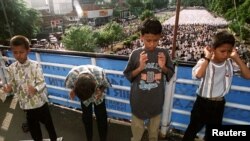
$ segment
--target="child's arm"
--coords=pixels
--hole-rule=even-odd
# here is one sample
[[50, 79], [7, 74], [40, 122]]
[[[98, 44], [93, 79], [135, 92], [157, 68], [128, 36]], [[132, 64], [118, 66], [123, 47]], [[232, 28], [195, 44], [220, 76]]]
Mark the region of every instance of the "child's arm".
[[[166, 75], [167, 81], [169, 81], [172, 77], [175, 72], [174, 71], [174, 66], [172, 61], [168, 53], [164, 54], [163, 52], [159, 52], [158, 55], [158, 62], [159, 66], [164, 74]], [[168, 50], [165, 51], [168, 52]]]
[[194, 72], [194, 76], [199, 79], [205, 76], [206, 70], [210, 60], [211, 59], [213, 54], [212, 53], [210, 50], [210, 47], [205, 47], [204, 49], [205, 57], [204, 62], [203, 60], [199, 67], [200, 68], [196, 68], [198, 69]]
[[3, 89], [4, 93], [8, 93], [12, 92], [12, 85], [10, 84], [5, 84], [3, 87]]
[[76, 94], [75, 93], [73, 89], [71, 89], [69, 95], [70, 99], [73, 100], [74, 99]]
[[42, 91], [46, 88], [45, 79], [43, 75], [42, 69], [40, 65], [38, 64], [37, 63], [36, 68], [35, 72], [36, 70], [35, 80], [35, 84], [31, 84], [33, 85], [29, 84], [28, 87], [29, 93], [34, 95], [35, 94], [36, 94]]
[[124, 76], [131, 82], [133, 82], [137, 75], [141, 73], [141, 71], [143, 71], [146, 65], [146, 61], [148, 60], [147, 54], [144, 52], [146, 51], [138, 52], [138, 50], [134, 50], [136, 51], [133, 51], [130, 55], [127, 66], [126, 67], [123, 72]]
[[78, 71], [74, 71], [73, 68], [68, 74], [66, 77], [65, 82], [65, 87], [70, 89], [69, 96], [72, 101], [74, 99], [76, 95], [74, 91], [74, 85], [76, 80], [79, 73]]
[[144, 71], [144, 69], [146, 65], [146, 61], [148, 60], [147, 53], [146, 55], [145, 51], [142, 51], [140, 54], [139, 64], [139, 68], [138, 66], [135, 70], [133, 70], [131, 74], [132, 78], [133, 78], [139, 74], [143, 69]]
[[250, 71], [244, 62], [242, 61], [237, 52], [234, 48], [230, 56], [230, 58], [234, 60], [232, 61], [235, 61], [239, 67], [241, 72], [241, 76], [246, 79], [250, 79]]

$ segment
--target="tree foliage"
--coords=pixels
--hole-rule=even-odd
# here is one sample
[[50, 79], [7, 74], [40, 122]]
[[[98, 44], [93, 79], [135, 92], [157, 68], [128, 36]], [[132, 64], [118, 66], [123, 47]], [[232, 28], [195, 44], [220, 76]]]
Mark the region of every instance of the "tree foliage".
[[130, 8], [130, 12], [131, 10], [135, 16], [136, 14], [137, 16], [141, 14], [143, 14], [141, 13], [145, 10], [152, 10], [156, 9], [167, 8], [168, 4], [169, 4], [169, 0], [128, 0], [125, 2], [127, 2]]
[[[23, 1], [24, 0], [1, 0], [2, 4], [0, 2], [0, 15], [2, 20], [0, 20], [0, 26], [1, 24], [0, 31], [0, 40], [4, 40], [8, 38], [10, 38], [11, 35], [15, 35], [20, 34], [28, 37], [29, 38], [35, 37], [36, 35], [39, 31], [41, 23], [38, 12], [37, 11], [33, 9], [27, 8]], [[7, 17], [9, 25], [7, 23], [6, 19]], [[6, 12], [6, 16], [5, 18], [4, 12]]]
[[66, 49], [71, 50], [79, 51], [90, 52], [94, 52], [95, 49], [97, 45], [96, 44], [96, 39], [94, 35], [94, 33], [91, 27], [89, 26], [78, 26], [80, 27], [73, 26], [65, 31], [65, 35], [63, 36], [62, 41], [66, 48]]
[[169, 4], [169, 0], [154, 0], [155, 9], [156, 8], [167, 8]]
[[100, 47], [104, 47], [114, 43], [115, 42], [120, 40], [124, 38], [124, 34], [122, 26], [115, 22], [110, 22], [104, 26], [99, 29], [94, 30], [92, 27], [86, 25], [77, 27], [72, 27], [67, 30], [66, 31], [64, 36], [63, 37], [62, 41], [67, 49], [70, 50], [80, 51], [89, 52], [93, 52]]
[[[109, 45], [110, 43], [111, 47], [113, 47], [113, 43], [116, 41], [118, 41], [122, 39], [123, 39], [124, 35], [123, 28], [121, 25], [116, 22], [111, 22], [107, 24], [99, 31], [100, 35], [98, 40], [100, 40], [97, 42], [101, 45], [102, 44]], [[102, 41], [102, 43], [99, 42]], [[113, 48], [110, 49], [113, 50]]]
[[149, 10], [145, 10], [140, 16], [141, 17], [139, 17], [141, 21], [143, 21], [148, 18], [155, 18], [155, 16], [154, 12]]

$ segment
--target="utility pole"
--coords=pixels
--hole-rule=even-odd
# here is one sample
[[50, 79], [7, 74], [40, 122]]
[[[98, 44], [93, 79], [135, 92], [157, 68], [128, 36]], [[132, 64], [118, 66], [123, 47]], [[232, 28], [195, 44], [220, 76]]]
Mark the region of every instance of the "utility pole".
[[[172, 107], [173, 91], [172, 86], [174, 86], [174, 80], [176, 80], [176, 75], [174, 75], [172, 79], [167, 83], [165, 87], [166, 87], [164, 102], [163, 108], [162, 119], [160, 134], [160, 138], [165, 138], [168, 130], [169, 130], [171, 122], [171, 111]], [[172, 51], [172, 58], [173, 60], [175, 56], [176, 40], [177, 33], [178, 27], [179, 17], [180, 5], [180, 1], [182, 0], [176, 0], [176, 16], [174, 30], [173, 46]]]
[[173, 42], [172, 55], [172, 59], [174, 59], [175, 58], [176, 44], [177, 33], [179, 20], [180, 6], [180, 4], [181, 0], [176, 0], [176, 16], [174, 28], [174, 33]]
[[3, 11], [6, 22], [7, 26], [8, 26], [8, 30], [10, 35], [10, 39], [11, 38], [13, 34], [11, 28], [10, 24], [9, 23], [8, 18], [6, 13], [5, 8], [3, 1], [4, 0], [0, 0]]

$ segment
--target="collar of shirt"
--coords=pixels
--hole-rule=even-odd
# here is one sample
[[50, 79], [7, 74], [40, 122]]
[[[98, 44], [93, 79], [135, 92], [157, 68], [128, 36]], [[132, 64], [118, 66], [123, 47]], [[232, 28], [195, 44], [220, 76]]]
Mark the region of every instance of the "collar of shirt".
[[17, 67], [28, 67], [30, 64], [30, 59], [28, 57], [27, 59], [22, 65], [19, 61], [17, 64]]

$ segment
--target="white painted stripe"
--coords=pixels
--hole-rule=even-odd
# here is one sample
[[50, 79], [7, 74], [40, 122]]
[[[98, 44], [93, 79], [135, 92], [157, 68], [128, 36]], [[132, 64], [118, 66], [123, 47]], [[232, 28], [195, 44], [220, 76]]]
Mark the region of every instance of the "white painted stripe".
[[245, 125], [250, 125], [250, 122], [247, 122], [233, 119], [227, 118], [223, 118], [223, 122], [226, 122], [231, 124], [234, 123], [232, 124]]
[[74, 67], [76, 65], [69, 65], [56, 63], [42, 62], [41, 63], [42, 65], [53, 66], [57, 67], [70, 68], [70, 69]]
[[18, 96], [17, 95], [13, 97], [11, 102], [10, 107], [11, 109], [15, 109], [18, 101]]
[[176, 122], [172, 122], [171, 125], [174, 126], [175, 126], [183, 128], [187, 128], [188, 125], [186, 124], [184, 124]]
[[241, 91], [250, 92], [250, 87], [239, 86], [233, 85], [231, 87], [232, 90], [236, 90]]
[[7, 131], [9, 128], [10, 124], [12, 120], [13, 114], [8, 112], [7, 112], [1, 126], [1, 130], [2, 129]]
[[188, 96], [180, 94], [174, 94], [174, 98], [182, 99], [187, 100], [195, 101], [196, 97], [194, 96]]
[[49, 88], [51, 88], [59, 90], [68, 91], [69, 93], [70, 89], [63, 87], [61, 87], [50, 85], [47, 84], [46, 86]]
[[112, 88], [117, 89], [130, 91], [130, 87], [126, 86], [114, 85], [112, 83]]
[[227, 102], [226, 105], [227, 107], [231, 107], [241, 109], [250, 111], [250, 106], [248, 105], [239, 104], [237, 103]]
[[187, 111], [183, 110], [181, 110], [173, 108], [172, 111], [172, 112], [185, 115], [189, 115], [187, 116], [191, 115], [191, 113]]
[[123, 103], [130, 104], [129, 100], [125, 100], [121, 99], [108, 96], [106, 96], [105, 99], [114, 101]]
[[112, 74], [114, 74], [123, 75], [123, 71], [111, 70], [107, 70], [106, 68], [105, 73]]
[[196, 80], [186, 79], [177, 79], [176, 82], [179, 83], [190, 84], [195, 85], [199, 85], [200, 81]]
[[45, 77], [56, 78], [65, 80], [66, 78], [67, 77], [63, 76], [51, 74], [44, 73], [44, 75]]

